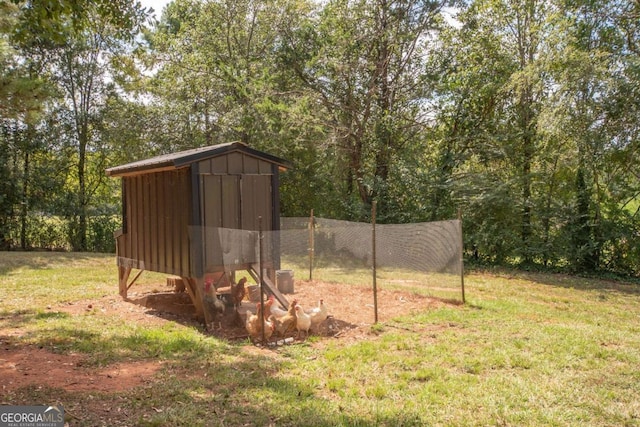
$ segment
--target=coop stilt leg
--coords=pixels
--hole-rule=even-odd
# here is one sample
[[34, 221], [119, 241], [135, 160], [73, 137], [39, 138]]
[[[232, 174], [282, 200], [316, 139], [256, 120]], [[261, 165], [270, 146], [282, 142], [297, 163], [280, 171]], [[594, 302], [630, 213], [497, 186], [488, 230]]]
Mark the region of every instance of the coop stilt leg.
[[127, 282], [132, 269], [130, 268], [120, 266], [118, 267], [119, 285], [119, 293], [123, 299], [127, 299], [127, 291], [128, 289]]

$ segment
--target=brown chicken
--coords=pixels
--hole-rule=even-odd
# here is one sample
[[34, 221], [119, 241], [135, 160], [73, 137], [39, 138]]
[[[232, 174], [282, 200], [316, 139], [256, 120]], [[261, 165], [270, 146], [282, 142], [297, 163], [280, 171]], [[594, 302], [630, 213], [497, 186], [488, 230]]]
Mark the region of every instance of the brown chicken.
[[245, 284], [247, 281], [247, 279], [243, 277], [237, 284], [232, 282], [230, 289], [231, 299], [234, 306], [237, 311], [239, 305], [240, 305], [246, 294]]
[[296, 312], [297, 299], [293, 299], [290, 303], [287, 313], [279, 319], [275, 319], [275, 328], [279, 335], [283, 337], [290, 333], [295, 332], [296, 328], [297, 317]]
[[247, 310], [245, 326], [248, 333], [253, 341], [257, 341], [262, 339], [262, 334], [263, 320], [264, 322], [264, 338], [268, 340], [273, 334], [275, 327], [275, 319], [271, 316], [267, 319], [262, 319], [262, 309], [259, 303], [256, 306], [256, 315]]

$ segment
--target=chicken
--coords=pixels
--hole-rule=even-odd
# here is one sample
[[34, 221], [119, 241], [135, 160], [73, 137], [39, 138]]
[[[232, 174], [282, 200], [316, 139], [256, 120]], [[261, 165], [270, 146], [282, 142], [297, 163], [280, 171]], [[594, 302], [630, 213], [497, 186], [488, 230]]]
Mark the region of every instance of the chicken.
[[287, 312], [287, 311], [282, 309], [276, 304], [275, 303], [275, 299], [273, 295], [270, 295], [269, 300], [267, 300], [272, 302], [269, 305], [270, 310], [270, 314], [275, 316], [277, 318], [281, 318], [288, 313]]
[[270, 296], [265, 303], [265, 310], [263, 310], [263, 315], [266, 321], [272, 314], [271, 309], [275, 301], [272, 296]]
[[263, 320], [264, 322], [264, 338], [268, 340], [273, 334], [275, 327], [275, 319], [271, 316], [267, 319], [262, 319], [262, 309], [259, 303], [256, 306], [256, 314], [254, 314], [250, 311], [247, 310], [245, 326], [248, 333], [253, 341], [257, 341], [262, 339], [262, 334]]
[[275, 327], [276, 325], [274, 316], [270, 315], [268, 319], [266, 320], [265, 321], [265, 340], [269, 340], [275, 331]]
[[324, 304], [323, 299], [319, 299], [318, 306], [311, 309], [305, 312], [310, 315], [311, 321], [311, 328], [314, 329], [320, 325], [328, 316], [328, 310]]
[[249, 309], [246, 313], [246, 318], [245, 327], [247, 331], [252, 338], [258, 334], [258, 319], [259, 319], [257, 315], [252, 313]]
[[[222, 328], [221, 323], [225, 309], [225, 305], [217, 296], [214, 287], [211, 282], [205, 282], [203, 300], [203, 308], [209, 315], [210, 322], [206, 325], [208, 330], [212, 330], [215, 323], [217, 322], [220, 330]], [[206, 320], [206, 313], [205, 318]]]
[[288, 312], [280, 318], [276, 318], [276, 324], [275, 328], [279, 335], [283, 337], [289, 333], [293, 332], [296, 328], [296, 322], [297, 316], [295, 308], [297, 304], [297, 299], [294, 299], [290, 302]]
[[237, 311], [239, 305], [240, 305], [246, 294], [245, 284], [247, 281], [247, 279], [243, 277], [237, 284], [232, 282], [230, 287], [231, 299], [234, 306]]
[[311, 324], [311, 317], [309, 314], [305, 313], [301, 305], [295, 305], [296, 315], [296, 328], [298, 332], [297, 337], [299, 339], [301, 331], [305, 331], [305, 338], [308, 337], [308, 332], [310, 328]]

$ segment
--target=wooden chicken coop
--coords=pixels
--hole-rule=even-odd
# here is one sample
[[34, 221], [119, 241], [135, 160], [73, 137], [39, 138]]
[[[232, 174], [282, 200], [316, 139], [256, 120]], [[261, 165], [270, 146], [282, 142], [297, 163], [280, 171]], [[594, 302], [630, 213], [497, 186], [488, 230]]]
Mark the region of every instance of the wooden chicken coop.
[[[260, 272], [257, 256], [253, 248], [259, 230], [267, 232], [279, 229], [279, 174], [291, 166], [289, 162], [238, 142], [233, 142], [163, 155], [107, 169], [106, 174], [111, 177], [120, 177], [122, 181], [122, 228], [115, 233], [120, 295], [126, 299], [128, 290], [143, 270], [159, 272], [180, 277], [195, 307], [197, 316], [208, 321], [203, 305], [204, 281], [227, 276], [241, 270], [247, 271], [259, 284]], [[279, 268], [279, 256], [263, 260], [263, 279], [265, 284], [285, 307], [287, 302], [274, 285], [276, 272]], [[237, 230], [242, 233], [239, 238], [226, 240], [224, 244], [219, 237], [220, 231], [230, 233]], [[133, 280], [128, 282], [133, 269], [140, 270]]]

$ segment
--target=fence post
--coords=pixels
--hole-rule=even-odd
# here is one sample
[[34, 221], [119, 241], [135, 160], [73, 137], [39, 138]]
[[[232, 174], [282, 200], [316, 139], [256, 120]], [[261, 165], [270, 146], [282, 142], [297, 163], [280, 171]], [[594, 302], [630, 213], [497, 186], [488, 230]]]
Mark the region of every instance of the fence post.
[[462, 221], [462, 217], [461, 208], [458, 208], [459, 233], [460, 261], [461, 288], [462, 295], [462, 299], [463, 305], [465, 302], [465, 296], [464, 275], [464, 268], [463, 255], [464, 251], [463, 246]]
[[314, 248], [314, 211], [312, 208], [310, 212], [309, 229], [309, 281], [312, 281], [313, 274]]
[[263, 264], [263, 241], [262, 220], [262, 216], [258, 216], [259, 230], [258, 236], [259, 244], [259, 267], [260, 295], [260, 299], [261, 313], [255, 313], [261, 316], [260, 322], [262, 323], [262, 343], [266, 345], [265, 330], [265, 321], [264, 311], [265, 307], [264, 294], [264, 288], [263, 273], [264, 269]]
[[377, 292], [377, 278], [376, 255], [376, 209], [377, 203], [374, 199], [372, 202], [372, 261], [373, 286], [374, 306], [374, 323], [377, 324], [378, 322], [378, 315]]

